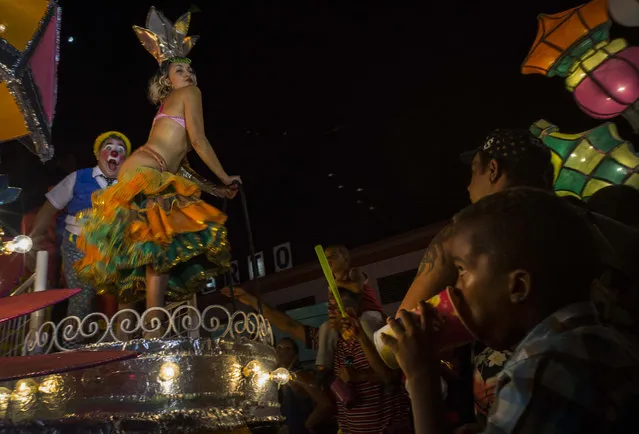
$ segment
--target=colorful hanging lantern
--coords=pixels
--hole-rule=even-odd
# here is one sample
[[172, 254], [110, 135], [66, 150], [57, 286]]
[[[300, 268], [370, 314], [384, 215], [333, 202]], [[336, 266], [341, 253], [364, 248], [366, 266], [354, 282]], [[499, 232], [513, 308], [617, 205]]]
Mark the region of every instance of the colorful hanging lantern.
[[600, 189], [609, 185], [624, 184], [639, 189], [639, 159], [631, 143], [622, 139], [619, 135], [616, 126], [612, 123], [605, 123], [591, 130], [576, 134], [570, 134], [560, 133], [558, 127], [542, 119], [531, 125], [531, 132], [550, 148], [552, 155], [552, 162], [555, 170], [554, 175], [554, 189], [559, 196], [571, 195], [583, 199], [587, 199]]
[[602, 119], [608, 119], [623, 114], [636, 131], [639, 131], [639, 47], [629, 47], [624, 39], [609, 40], [609, 31], [611, 24], [608, 13], [606, 0], [594, 0], [589, 3], [554, 15], [540, 15], [537, 39], [522, 66], [522, 73], [527, 74], [538, 73], [544, 75], [566, 77], [566, 88], [573, 93], [579, 107], [590, 116]]
[[17, 139], [44, 162], [52, 158], [54, 150], [51, 141], [51, 128], [55, 111], [57, 80], [57, 68], [59, 56], [60, 10], [55, 1], [43, 0], [0, 0], [0, 89], [0, 142]]

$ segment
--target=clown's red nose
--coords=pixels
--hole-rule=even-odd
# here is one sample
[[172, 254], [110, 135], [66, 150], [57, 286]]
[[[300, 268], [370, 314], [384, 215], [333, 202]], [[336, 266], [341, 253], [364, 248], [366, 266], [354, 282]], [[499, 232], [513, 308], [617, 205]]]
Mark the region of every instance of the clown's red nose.
[[114, 150], [112, 150], [110, 154], [110, 156], [115, 158], [118, 157], [118, 152]]

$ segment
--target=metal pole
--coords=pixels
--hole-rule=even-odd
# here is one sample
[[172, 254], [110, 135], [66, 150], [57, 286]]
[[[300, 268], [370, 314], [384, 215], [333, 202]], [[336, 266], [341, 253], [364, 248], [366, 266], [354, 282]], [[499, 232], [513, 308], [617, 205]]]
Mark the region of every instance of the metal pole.
[[[36, 258], [36, 266], [33, 292], [40, 292], [46, 290], [48, 259], [48, 251], [38, 251]], [[29, 329], [32, 336], [37, 336], [37, 332], [44, 321], [45, 310], [41, 309], [31, 314]], [[43, 348], [38, 348], [33, 352], [41, 352]]]
[[[229, 287], [231, 299], [232, 308], [234, 312], [237, 310], [237, 306], [236, 299], [234, 291], [232, 273], [230, 268], [225, 275], [225, 284]], [[224, 197], [223, 203], [222, 210], [224, 214], [227, 214], [228, 203], [228, 199]]]
[[253, 292], [257, 299], [257, 309], [259, 314], [263, 314], [260, 283], [259, 282], [259, 274], [257, 260], [255, 256], [255, 250], [249, 216], [245, 191], [243, 185], [240, 183], [239, 188], [244, 213], [246, 230], [249, 243], [249, 247], [251, 258], [251, 262], [253, 269], [254, 290]]

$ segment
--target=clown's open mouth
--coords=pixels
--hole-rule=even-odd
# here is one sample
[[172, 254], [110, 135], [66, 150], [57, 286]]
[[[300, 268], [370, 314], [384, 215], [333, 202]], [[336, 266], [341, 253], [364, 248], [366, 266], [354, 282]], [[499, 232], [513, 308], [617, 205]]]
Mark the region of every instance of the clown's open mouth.
[[108, 166], [109, 170], [114, 171], [117, 169], [118, 165], [118, 160], [114, 158], [109, 158], [107, 161]]

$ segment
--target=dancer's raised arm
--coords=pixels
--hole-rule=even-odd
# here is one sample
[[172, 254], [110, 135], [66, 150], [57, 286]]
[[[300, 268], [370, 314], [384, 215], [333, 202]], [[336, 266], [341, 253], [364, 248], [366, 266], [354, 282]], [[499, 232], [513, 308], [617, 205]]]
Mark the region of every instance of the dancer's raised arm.
[[183, 95], [186, 125], [187, 133], [194, 150], [207, 166], [224, 184], [228, 185], [236, 181], [241, 181], [240, 176], [229, 176], [223, 168], [216, 154], [205, 135], [202, 107], [202, 101], [201, 92], [197, 86], [189, 86], [179, 90]]

